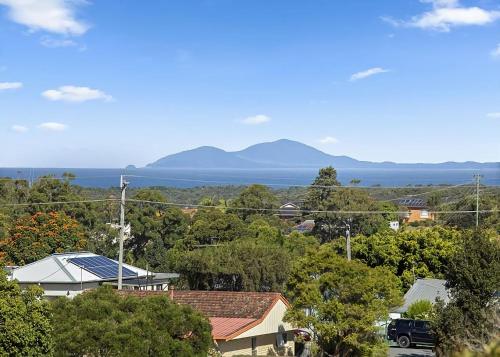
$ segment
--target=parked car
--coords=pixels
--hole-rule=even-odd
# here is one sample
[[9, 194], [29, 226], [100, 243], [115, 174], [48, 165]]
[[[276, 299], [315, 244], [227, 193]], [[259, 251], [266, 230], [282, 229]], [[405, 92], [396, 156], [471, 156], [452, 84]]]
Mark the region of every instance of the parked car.
[[395, 319], [388, 325], [387, 332], [387, 339], [398, 343], [399, 347], [407, 348], [413, 345], [419, 344], [428, 345], [434, 345], [435, 341], [435, 336], [430, 332], [429, 321], [408, 319]]

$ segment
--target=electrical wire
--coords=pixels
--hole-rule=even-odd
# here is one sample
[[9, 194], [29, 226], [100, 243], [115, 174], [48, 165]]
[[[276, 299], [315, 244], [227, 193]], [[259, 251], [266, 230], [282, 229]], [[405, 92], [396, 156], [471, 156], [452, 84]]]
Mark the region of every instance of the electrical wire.
[[[73, 204], [102, 202], [120, 202], [120, 199], [98, 199], [94, 200], [62, 201], [55, 202], [25, 203], [0, 204], [0, 207], [34, 206], [40, 206]], [[310, 210], [300, 209], [295, 212], [306, 213], [320, 213], [343, 214], [405, 214], [409, 211], [400, 211], [378, 210], [374, 211], [338, 210]], [[198, 208], [220, 208], [220, 206], [212, 205], [205, 205], [185, 203], [166, 202], [145, 200], [133, 199], [128, 198], [125, 202], [140, 203], [181, 207]], [[234, 210], [239, 210], [261, 212], [280, 212], [280, 208], [263, 208], [241, 207], [227, 207], [227, 209]], [[429, 211], [429, 213], [475, 213], [477, 210], [449, 210], [447, 211]], [[497, 212], [497, 209], [493, 209], [489, 210], [479, 210], [479, 213], [484, 213]]]
[[[101, 175], [103, 176], [77, 176], [69, 178], [67, 177], [40, 176], [33, 180], [33, 181], [44, 180], [52, 180], [61, 181], [66, 180], [70, 181], [75, 180], [94, 179], [99, 178], [119, 178], [119, 175], [105, 175], [107, 176]], [[32, 178], [19, 178], [1, 177], [0, 181], [25, 181], [29, 182], [32, 181]]]
[[[382, 186], [378, 187], [374, 186], [353, 186], [331, 185], [298, 184], [280, 183], [276, 183], [262, 182], [258, 183], [252, 182], [236, 182], [217, 180], [192, 179], [188, 178], [163, 177], [138, 175], [123, 175], [124, 177], [143, 178], [154, 180], [182, 181], [189, 182], [212, 183], [224, 184], [236, 186], [244, 186], [256, 184], [259, 184], [267, 186], [288, 187], [317, 188], [325, 188], [370, 189], [415, 189], [424, 188], [426, 187], [406, 186]], [[470, 182], [466, 182], [455, 186], [448, 186], [442, 189], [443, 190], [461, 186], [465, 187]], [[469, 187], [476, 187], [472, 185]]]
[[382, 200], [377, 200], [380, 202], [386, 202], [397, 201], [405, 198], [409, 198], [423, 196], [437, 192], [447, 191], [448, 190], [456, 188], [465, 188], [474, 187], [476, 186], [468, 185], [470, 182], [460, 184], [444, 188], [440, 188], [425, 192], [421, 193], [414, 194], [410, 194], [400, 197], [392, 199]]
[[[295, 212], [306, 213], [321, 213], [344, 214], [407, 214], [409, 211], [390, 211], [386, 210], [368, 211], [359, 211], [337, 210], [303, 210], [300, 209]], [[142, 203], [171, 206], [195, 208], [220, 208], [220, 206], [212, 205], [197, 205], [182, 203], [165, 202], [133, 199], [127, 199], [127, 202]], [[226, 207], [230, 210], [238, 210], [262, 212], [280, 212], [280, 208], [261, 208], [263, 209], [247, 207]], [[429, 213], [475, 213], [477, 210], [457, 210], [455, 211], [429, 211]], [[480, 210], [480, 213], [494, 212], [498, 210]]]
[[113, 201], [118, 202], [121, 200], [117, 199], [94, 199], [90, 200], [86, 200], [64, 201], [44, 202], [16, 203], [12, 203], [0, 204], [0, 207], [16, 207], [21, 206], [19, 207], [34, 206], [48, 206], [53, 205], [76, 204], [84, 203], [105, 202], [111, 202]]

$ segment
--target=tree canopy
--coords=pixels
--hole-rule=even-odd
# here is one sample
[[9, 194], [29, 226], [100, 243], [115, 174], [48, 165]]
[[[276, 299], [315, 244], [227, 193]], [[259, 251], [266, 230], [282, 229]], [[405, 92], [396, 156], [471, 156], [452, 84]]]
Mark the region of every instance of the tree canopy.
[[16, 281], [8, 281], [4, 271], [0, 268], [0, 356], [42, 356], [51, 355], [53, 350], [51, 316], [49, 307], [47, 301], [41, 299], [43, 293], [42, 289], [36, 286], [32, 286], [22, 291]]
[[312, 330], [321, 349], [332, 356], [367, 355], [385, 351], [385, 344], [383, 339], [378, 336], [375, 322], [384, 320], [388, 317], [389, 309], [402, 303], [397, 277], [383, 267], [371, 268], [357, 261], [348, 261], [338, 255], [331, 245], [323, 245], [316, 251], [309, 250], [304, 257], [299, 259], [291, 274], [287, 287], [288, 294], [292, 302], [292, 308], [287, 312], [286, 319], [294, 324], [308, 328]]
[[257, 184], [253, 184], [244, 189], [236, 199], [231, 202], [230, 207], [234, 208], [229, 212], [233, 212], [243, 219], [256, 214], [267, 215], [271, 215], [276, 212], [269, 211], [278, 207], [278, 202], [276, 197], [267, 186]]
[[74, 251], [83, 250], [87, 243], [82, 226], [74, 219], [69, 217], [63, 212], [39, 212], [32, 215], [23, 216], [16, 220], [9, 231], [8, 237], [4, 240], [0, 240], [0, 250], [3, 254], [3, 261], [10, 264], [21, 265], [27, 264], [43, 258], [49, 255], [57, 252]]
[[464, 235], [456, 252], [452, 257], [445, 273], [447, 284], [452, 300], [446, 305], [442, 302], [436, 305], [436, 316], [433, 330], [436, 334], [438, 354], [445, 355], [468, 348], [481, 352], [484, 346], [491, 342], [494, 338], [498, 338], [498, 328], [500, 321], [500, 314], [498, 302], [496, 295], [500, 289], [500, 242], [497, 236], [487, 231], [475, 231], [474, 233]]
[[55, 346], [55, 355], [60, 356], [155, 356], [175, 357], [206, 356], [212, 342], [210, 325], [207, 319], [187, 306], [172, 303], [166, 295], [159, 295], [140, 298], [132, 296], [121, 296], [109, 287], [102, 287], [96, 290], [86, 292], [72, 299], [60, 298], [53, 302], [53, 319]]
[[[409, 288], [417, 278], [442, 278], [450, 258], [454, 252], [461, 236], [461, 232], [455, 229], [438, 226], [434, 227], [425, 227], [403, 230], [396, 232], [386, 229], [369, 236], [359, 235], [351, 239], [352, 257], [372, 267], [383, 266], [399, 277], [405, 289]], [[342, 240], [334, 243], [341, 254], [345, 254], [345, 244]]]
[[203, 248], [181, 253], [177, 259], [178, 263], [175, 268], [187, 282], [190, 289], [197, 290], [260, 291], [282, 291], [290, 270], [290, 258], [286, 251], [279, 246], [255, 242], [248, 240], [238, 240], [216, 246]]

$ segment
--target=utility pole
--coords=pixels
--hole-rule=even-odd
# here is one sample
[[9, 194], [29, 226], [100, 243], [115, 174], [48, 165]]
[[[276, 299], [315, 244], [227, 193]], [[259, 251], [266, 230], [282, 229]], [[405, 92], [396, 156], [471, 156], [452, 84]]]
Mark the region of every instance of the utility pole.
[[479, 223], [479, 194], [480, 180], [482, 176], [483, 175], [475, 174], [474, 177], [476, 181], [476, 227], [478, 227]]
[[350, 232], [350, 225], [351, 219], [348, 219], [348, 220], [346, 224], [346, 241], [347, 259], [349, 261], [351, 261], [351, 242], [350, 237], [351, 239]]
[[126, 188], [128, 184], [124, 179], [123, 175], [120, 175], [121, 202], [120, 203], [120, 225], [119, 248], [119, 256], [118, 279], [118, 290], [122, 290], [122, 281], [123, 275], [122, 277], [123, 257], [123, 246], [125, 230], [125, 208]]

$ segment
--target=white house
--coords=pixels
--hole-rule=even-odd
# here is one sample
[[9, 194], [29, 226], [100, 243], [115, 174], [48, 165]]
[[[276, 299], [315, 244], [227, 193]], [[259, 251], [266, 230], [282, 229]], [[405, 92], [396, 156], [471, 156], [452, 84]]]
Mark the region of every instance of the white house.
[[290, 202], [284, 204], [279, 207], [279, 217], [283, 219], [292, 219], [298, 217], [300, 214], [300, 208], [297, 204]]
[[[17, 267], [9, 271], [9, 279], [18, 281], [21, 287], [26, 287], [30, 285], [39, 285], [44, 289], [46, 297], [51, 298], [62, 296], [72, 297], [88, 289], [92, 289], [104, 284], [116, 285], [118, 277], [118, 262], [103, 256], [88, 252], [56, 253], [40, 260], [24, 266]], [[147, 271], [127, 264], [123, 264], [123, 289], [133, 289], [164, 290], [168, 289], [168, 281], [173, 278], [178, 277], [178, 274], [159, 274]]]

